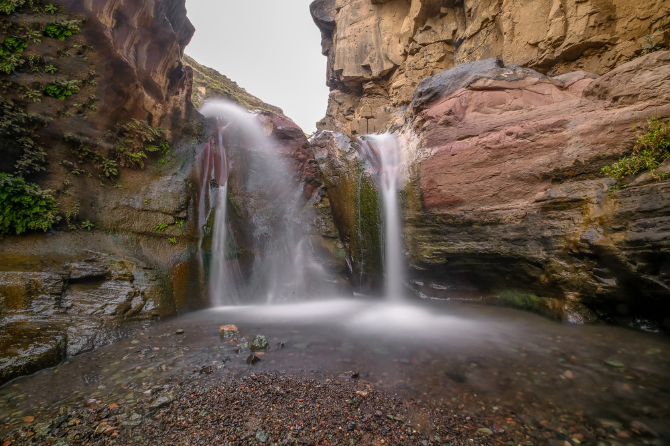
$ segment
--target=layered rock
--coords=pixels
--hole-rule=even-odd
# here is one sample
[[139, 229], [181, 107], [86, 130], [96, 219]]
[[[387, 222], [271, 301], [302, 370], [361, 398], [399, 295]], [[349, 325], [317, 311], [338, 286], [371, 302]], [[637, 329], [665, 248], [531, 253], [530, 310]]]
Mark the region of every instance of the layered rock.
[[[627, 63], [602, 76], [582, 71], [549, 77], [530, 69], [504, 65], [501, 59], [490, 59], [461, 65], [420, 82], [401, 125], [394, 129], [403, 142], [403, 203], [406, 255], [418, 293], [444, 297], [444, 290], [463, 287], [496, 293], [506, 290], [521, 290], [554, 299], [552, 304], [564, 318], [576, 321], [624, 320], [642, 328], [653, 328], [634, 319], [642, 314], [663, 326], [663, 314], [668, 314], [670, 290], [668, 231], [670, 204], [667, 200], [668, 181], [654, 182], [648, 173], [629, 179], [629, 188], [610, 190], [614, 182], [601, 174], [599, 169], [630, 153], [639, 130], [651, 117], [670, 118], [670, 52], [656, 52]], [[342, 178], [354, 171], [345, 165], [349, 157], [339, 154], [322, 172], [325, 178]], [[340, 138], [339, 151], [346, 151], [345, 136], [323, 132], [315, 140]], [[317, 157], [324, 149], [317, 143], [314, 148]], [[341, 233], [349, 229], [336, 218]], [[340, 195], [336, 187], [330, 199]]]
[[357, 135], [379, 132], [393, 121], [395, 108], [409, 103], [417, 86], [422, 79], [463, 63], [500, 56], [509, 64], [517, 64], [553, 76], [579, 70], [603, 74], [641, 54], [646, 46], [665, 46], [670, 40], [667, 17], [670, 13], [670, 0], [656, 0], [640, 5], [633, 2], [589, 0], [568, 3], [557, 0], [485, 0], [477, 2], [466, 0], [315, 0], [310, 7], [315, 22], [321, 30], [323, 52], [328, 58], [327, 82], [331, 90], [326, 117], [318, 123], [319, 130], [326, 129]]
[[[38, 56], [36, 69], [18, 68], [6, 86], [7, 99], [39, 116], [44, 125], [35, 127], [34, 142], [48, 148], [42, 170], [26, 176], [26, 180], [51, 190], [60, 203], [62, 222], [49, 231], [5, 236], [0, 241], [0, 382], [56, 364], [64, 358], [116, 340], [144, 321], [176, 314], [177, 309], [204, 304], [198, 300], [199, 274], [193, 260], [197, 242], [190, 176], [204, 125], [190, 102], [192, 74], [180, 61], [195, 29], [187, 19], [184, 0], [137, 2], [118, 0], [64, 1], [55, 14], [35, 13], [26, 6], [10, 16], [3, 34], [16, 33], [19, 26], [40, 30], [50, 23], [61, 20], [78, 20], [82, 32], [61, 41], [41, 35], [41, 42], [28, 40], [28, 51]], [[116, 149], [107, 138], [119, 123], [138, 119], [160, 130], [163, 139], [171, 143], [165, 154], [149, 153], [144, 169], [118, 168], [118, 175], [105, 175], [101, 168], [102, 159], [116, 160]], [[40, 94], [45, 85], [56, 80], [78, 81], [79, 91], [63, 100], [42, 96], [38, 103], [27, 99], [20, 88], [33, 87]], [[15, 159], [4, 159], [0, 172], [14, 174]], [[56, 66], [55, 76], [46, 71], [41, 61]]]

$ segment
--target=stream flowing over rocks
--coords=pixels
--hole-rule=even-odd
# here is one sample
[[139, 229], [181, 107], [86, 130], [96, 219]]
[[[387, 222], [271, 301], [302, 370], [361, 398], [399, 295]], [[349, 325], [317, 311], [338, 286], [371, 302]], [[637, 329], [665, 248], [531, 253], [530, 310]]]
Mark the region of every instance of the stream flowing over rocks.
[[[670, 342], [670, 129], [670, 0], [635, 2], [608, 0], [316, 0], [308, 7], [321, 34], [330, 91], [328, 108], [315, 133], [307, 136], [279, 107], [263, 102], [220, 73], [183, 54], [195, 31], [187, 16], [185, 0], [23, 2], [11, 0], [1, 13], [2, 70], [0, 111], [0, 413], [0, 446], [104, 444], [341, 445], [552, 445], [667, 445], [670, 441]], [[602, 168], [650, 153], [639, 150], [640, 135], [652, 133], [660, 152], [652, 167], [614, 179]], [[53, 212], [36, 224], [15, 209], [40, 213], [51, 202]]]

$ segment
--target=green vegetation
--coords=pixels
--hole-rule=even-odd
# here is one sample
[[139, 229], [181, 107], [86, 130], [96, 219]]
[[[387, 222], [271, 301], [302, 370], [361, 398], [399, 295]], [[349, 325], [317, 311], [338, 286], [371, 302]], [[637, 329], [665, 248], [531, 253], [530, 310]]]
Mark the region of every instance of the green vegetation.
[[96, 226], [88, 220], [87, 220], [81, 224], [81, 228], [90, 231]]
[[28, 230], [47, 230], [60, 220], [58, 213], [58, 201], [51, 195], [51, 191], [41, 189], [36, 185], [28, 183], [22, 178], [13, 176], [8, 174], [0, 173], [0, 234], [7, 234], [13, 232], [20, 234]]
[[[360, 188], [357, 199], [357, 205], [353, 210], [359, 214], [355, 216], [358, 227], [353, 228], [358, 234], [358, 243], [362, 262], [365, 266], [365, 270], [370, 273], [377, 274], [383, 274], [382, 222], [381, 205], [379, 191], [376, 184], [366, 176], [362, 175], [360, 182], [357, 186]], [[360, 165], [359, 169], [364, 168]]]
[[498, 292], [499, 301], [503, 304], [514, 308], [534, 311], [538, 311], [541, 305], [542, 299], [536, 295], [519, 291], [509, 290]]
[[156, 232], [165, 232], [167, 229], [169, 225], [165, 224], [160, 224], [156, 226], [155, 229]]
[[25, 61], [19, 54], [23, 52], [27, 47], [26, 39], [16, 36], [12, 36], [3, 39], [0, 45], [0, 71], [10, 74], [25, 63]]
[[103, 173], [107, 178], [111, 178], [118, 175], [118, 164], [116, 161], [105, 158], [101, 163], [100, 167], [103, 171]]
[[25, 3], [25, 0], [0, 0], [0, 12], [2, 12], [8, 15], [10, 14]]
[[27, 29], [26, 32], [25, 38], [33, 42], [34, 43], [41, 43], [41, 35], [42, 34], [37, 31]]
[[54, 14], [57, 12], [58, 12], [58, 7], [52, 4], [48, 4], [44, 9], [45, 12], [53, 15]]
[[11, 36], [2, 40], [1, 44], [5, 49], [10, 51], [14, 53], [20, 53], [24, 51], [27, 47], [27, 43], [25, 39], [17, 36]]
[[48, 37], [54, 38], [58, 40], [64, 40], [68, 37], [81, 32], [81, 28], [80, 27], [82, 23], [80, 20], [65, 20], [61, 21], [57, 21], [52, 24], [47, 26], [43, 31], [44, 35]]
[[33, 101], [34, 102], [41, 102], [41, 92], [37, 90], [35, 90], [28, 88], [24, 94], [24, 97]]
[[175, 237], [170, 237], [172, 238], [168, 238], [168, 240], [172, 245], [176, 245], [177, 243], [177, 241]]
[[8, 51], [0, 50], [0, 71], [9, 74], [16, 70], [17, 68], [25, 63], [25, 60], [17, 54], [14, 54]]
[[116, 139], [115, 143], [117, 154], [117, 158], [121, 166], [134, 168], [138, 167], [143, 168], [145, 164], [143, 160], [147, 158], [145, 151], [154, 152], [162, 149], [165, 154], [170, 148], [168, 143], [162, 139], [165, 130], [150, 126], [146, 121], [134, 119], [132, 121], [124, 122], [117, 124], [113, 138]]
[[[194, 85], [192, 99], [195, 106], [198, 107], [206, 100], [212, 98], [220, 98], [229, 100], [251, 110], [260, 110], [269, 111], [283, 116], [283, 111], [279, 108], [264, 102], [258, 98], [250, 94], [243, 88], [239, 86], [232, 80], [213, 69], [203, 66], [190, 57], [185, 55], [183, 59], [185, 65], [190, 66], [194, 72]], [[199, 88], [205, 88], [205, 94], [200, 93]]]
[[31, 173], [44, 170], [44, 165], [46, 161], [46, 153], [43, 148], [35, 142], [37, 138], [34, 132], [34, 128], [37, 123], [13, 102], [9, 100], [0, 100], [0, 144], [3, 148], [3, 157], [17, 160], [14, 166], [16, 176], [22, 176]]
[[43, 91], [45, 95], [56, 99], [63, 100], [67, 97], [72, 95], [78, 93], [80, 89], [79, 87], [80, 81], [76, 80], [72, 80], [68, 81], [57, 81], [46, 86]]
[[667, 172], [657, 172], [657, 170], [670, 156], [670, 121], [663, 123], [656, 116], [648, 121], [648, 125], [646, 131], [642, 134], [637, 136], [633, 150], [633, 154], [627, 157], [622, 158], [617, 162], [610, 166], [606, 166], [600, 171], [618, 182], [611, 188], [616, 190], [627, 187], [622, 181], [628, 176], [633, 175], [641, 172], [650, 171], [651, 175], [654, 180], [659, 181], [663, 179], [667, 176]]

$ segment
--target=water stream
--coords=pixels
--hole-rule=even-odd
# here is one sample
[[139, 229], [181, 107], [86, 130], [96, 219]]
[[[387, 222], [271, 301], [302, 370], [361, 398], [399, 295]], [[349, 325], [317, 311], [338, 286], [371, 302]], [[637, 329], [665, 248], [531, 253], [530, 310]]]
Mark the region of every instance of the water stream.
[[383, 245], [385, 273], [385, 294], [389, 300], [399, 301], [404, 295], [405, 266], [403, 250], [402, 229], [400, 210], [398, 204], [398, 176], [400, 165], [400, 149], [398, 140], [393, 134], [384, 134], [380, 135], [365, 135], [361, 140], [365, 157], [377, 165], [379, 173], [379, 187], [382, 198], [384, 235]]

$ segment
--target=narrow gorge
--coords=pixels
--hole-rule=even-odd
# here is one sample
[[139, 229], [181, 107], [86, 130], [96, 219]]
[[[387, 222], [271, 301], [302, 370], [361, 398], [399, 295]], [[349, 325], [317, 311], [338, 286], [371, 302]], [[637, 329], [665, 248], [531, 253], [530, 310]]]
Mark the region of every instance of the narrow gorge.
[[0, 0], [0, 445], [142, 444], [579, 445], [663, 445], [669, 443], [670, 305], [670, 0], [650, 0], [643, 5], [626, 0], [315, 0], [305, 6], [320, 34], [329, 105], [309, 136], [279, 106], [266, 103], [223, 74], [184, 54], [196, 31], [186, 11], [196, 0], [58, 0]]

